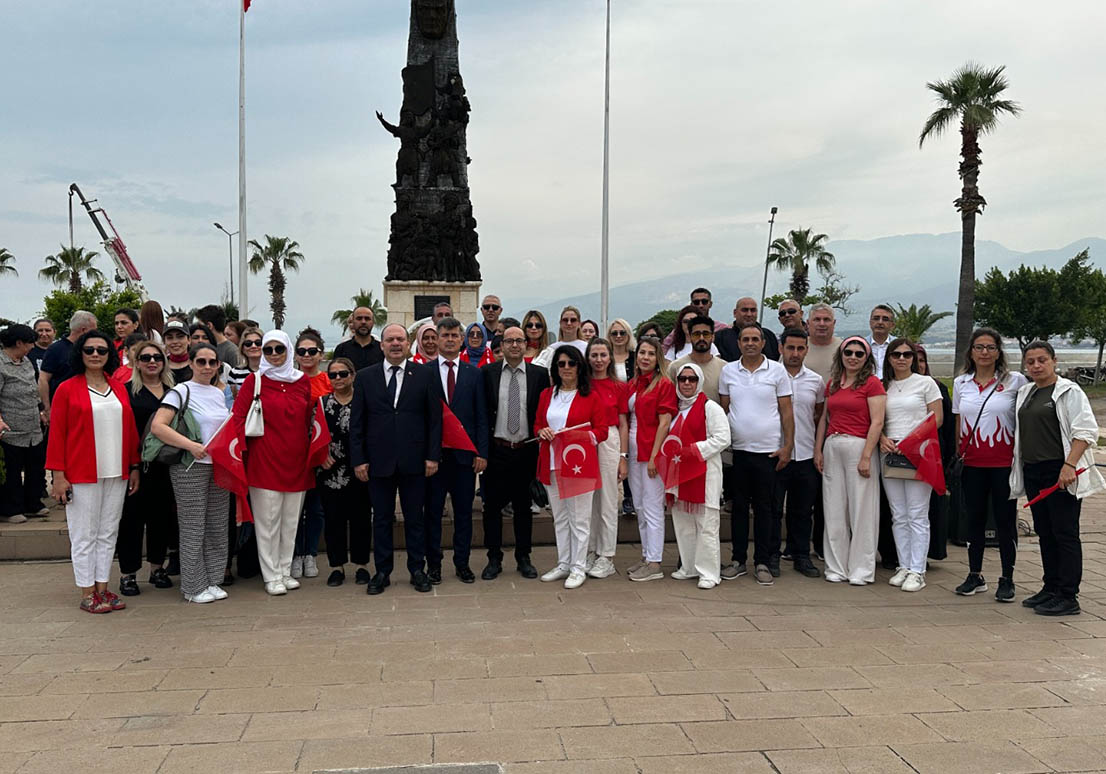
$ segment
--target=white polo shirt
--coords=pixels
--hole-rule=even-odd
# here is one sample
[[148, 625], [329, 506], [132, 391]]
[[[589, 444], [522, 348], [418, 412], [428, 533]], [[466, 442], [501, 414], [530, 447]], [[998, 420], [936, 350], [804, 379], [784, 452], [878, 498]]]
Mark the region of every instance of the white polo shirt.
[[762, 362], [752, 371], [747, 370], [740, 359], [726, 364], [723, 368], [719, 380], [719, 394], [730, 398], [728, 415], [731, 431], [731, 447], [736, 450], [758, 453], [770, 453], [778, 450], [782, 444], [783, 438], [778, 402], [778, 398], [792, 395], [792, 388], [790, 378], [782, 364], [762, 356]]
[[794, 447], [791, 460], [802, 461], [812, 459], [816, 434], [816, 426], [814, 421], [815, 407], [825, 402], [825, 383], [821, 376], [804, 365], [795, 377], [788, 373], [792, 388], [792, 405], [794, 420]]

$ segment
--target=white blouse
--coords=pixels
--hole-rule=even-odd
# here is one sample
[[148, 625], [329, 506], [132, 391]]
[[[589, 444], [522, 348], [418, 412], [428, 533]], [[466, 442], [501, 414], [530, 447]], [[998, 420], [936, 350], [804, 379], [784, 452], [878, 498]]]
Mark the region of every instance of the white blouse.
[[92, 412], [97, 475], [98, 479], [119, 478], [123, 476], [122, 463], [122, 453], [123, 417], [122, 406], [115, 394], [109, 387], [106, 394], [101, 394], [89, 386], [88, 390], [92, 408]]

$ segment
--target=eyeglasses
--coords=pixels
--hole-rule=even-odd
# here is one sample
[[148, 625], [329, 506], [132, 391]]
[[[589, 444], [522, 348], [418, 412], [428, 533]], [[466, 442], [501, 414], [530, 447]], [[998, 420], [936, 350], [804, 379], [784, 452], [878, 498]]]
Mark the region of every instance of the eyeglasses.
[[501, 305], [491, 304], [483, 304], [481, 308], [485, 311], [497, 311], [501, 309]]
[[617, 330], [611, 330], [609, 334], [611, 338], [627, 336], [628, 335], [626, 331], [615, 329]]
[[242, 343], [242, 348], [247, 349], [257, 348], [261, 347], [262, 343], [260, 340], [247, 340]]
[[296, 355], [303, 357], [313, 357], [319, 354], [322, 351], [317, 347], [300, 347], [295, 350]]
[[710, 299], [704, 298], [700, 298], [696, 299], [692, 299], [690, 304], [696, 306], [705, 306], [711, 303]]
[[86, 355], [93, 355], [106, 356], [110, 351], [108, 347], [100, 346], [82, 346], [82, 352]]
[[348, 378], [352, 373], [348, 370], [342, 370], [340, 371], [334, 371], [328, 372], [328, 377], [332, 382], [339, 379]]
[[262, 350], [265, 355], [284, 354], [286, 351], [286, 346], [277, 344], [279, 345], [272, 345], [264, 347]]
[[696, 383], [700, 380], [697, 376], [693, 375], [686, 376], [684, 375], [679, 375], [676, 380], [680, 383]]
[[210, 359], [197, 357], [193, 361], [197, 366], [202, 367], [213, 367], [219, 365], [219, 360], [215, 358]]
[[789, 309], [780, 309], [778, 313], [778, 317], [781, 318], [797, 314], [800, 310], [796, 308], [791, 308]]
[[556, 364], [558, 368], [576, 368], [578, 364], [576, 362], [567, 360], [559, 360]]
[[517, 344], [520, 345], [525, 343], [525, 339], [521, 338], [506, 338], [502, 340], [502, 344], [505, 345]]
[[694, 339], [705, 339], [713, 337], [713, 331], [703, 331], [693, 331], [689, 334], [689, 338]]
[[972, 350], [978, 352], [995, 352], [998, 350], [998, 346], [992, 345], [976, 344], [972, 346]]
[[161, 363], [165, 361], [165, 357], [159, 353], [152, 354], [146, 353], [138, 356], [139, 361], [144, 363], [155, 362]]
[[907, 350], [908, 351], [897, 351], [889, 353], [889, 356], [894, 359], [902, 359], [909, 360], [915, 358], [915, 353], [911, 351]]
[[866, 352], [862, 350], [843, 350], [843, 357], [862, 358], [866, 357]]

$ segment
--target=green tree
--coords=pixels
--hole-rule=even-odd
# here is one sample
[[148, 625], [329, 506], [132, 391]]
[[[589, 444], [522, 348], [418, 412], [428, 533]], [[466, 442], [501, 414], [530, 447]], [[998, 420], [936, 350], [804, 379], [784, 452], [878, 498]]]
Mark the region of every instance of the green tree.
[[937, 95], [938, 108], [927, 118], [919, 137], [919, 148], [928, 139], [938, 137], [958, 120], [960, 128], [961, 142], [959, 173], [962, 183], [961, 196], [953, 202], [962, 219], [962, 240], [960, 273], [956, 319], [956, 339], [955, 362], [961, 362], [974, 324], [972, 317], [976, 284], [974, 237], [977, 214], [982, 214], [986, 201], [979, 191], [978, 182], [981, 159], [980, 136], [995, 130], [1002, 115], [1016, 116], [1022, 111], [1018, 103], [1000, 97], [1008, 87], [1003, 65], [990, 70], [970, 61], [957, 70], [949, 80], [926, 83], [927, 88]]
[[82, 309], [91, 312], [96, 316], [99, 329], [109, 334], [113, 334], [114, 316], [117, 310], [124, 307], [137, 309], [143, 302], [137, 291], [127, 288], [113, 292], [105, 281], [101, 280], [76, 292], [60, 289], [54, 291], [44, 299], [44, 316], [52, 321], [60, 336], [67, 335], [69, 321], [75, 311]]
[[257, 240], [250, 240], [249, 244], [254, 249], [249, 261], [249, 270], [256, 275], [269, 266], [269, 277], [270, 305], [274, 327], [281, 330], [284, 324], [286, 307], [284, 296], [286, 288], [286, 271], [298, 271], [300, 265], [305, 259], [299, 248], [298, 242], [285, 237], [276, 237], [265, 235], [266, 244], [262, 246]]
[[833, 254], [825, 250], [826, 234], [812, 234], [812, 229], [791, 230], [786, 238], [778, 238], [771, 243], [767, 260], [769, 264], [782, 271], [791, 271], [792, 275], [789, 286], [791, 297], [797, 300], [806, 298], [810, 288], [809, 274], [812, 263], [821, 274], [834, 270], [835, 258]]
[[5, 248], [0, 248], [0, 276], [9, 275], [18, 276], [18, 272], [14, 266], [15, 256], [10, 251]]
[[639, 323], [635, 330], [637, 330], [647, 323], [655, 323], [661, 330], [661, 334], [662, 338], [674, 329], [679, 310], [668, 309], [657, 311], [655, 314]]
[[[850, 286], [845, 283], [845, 278], [834, 267], [826, 271], [819, 270], [822, 280], [822, 285], [802, 298], [800, 302], [803, 307], [808, 308], [817, 303], [825, 303], [846, 315], [852, 313], [848, 302], [851, 297], [859, 292], [859, 286]], [[790, 292], [777, 294], [767, 297], [764, 302], [766, 309], [773, 309], [779, 306], [783, 301], [794, 297]]]
[[39, 271], [39, 276], [59, 287], [68, 286], [69, 292], [78, 293], [83, 289], [82, 275], [90, 282], [96, 282], [104, 279], [103, 273], [93, 265], [93, 259], [99, 254], [94, 251], [87, 251], [82, 247], [67, 248], [62, 245], [60, 251], [55, 255], [45, 257], [46, 266]]
[[952, 315], [950, 311], [938, 312], [933, 312], [928, 304], [919, 307], [915, 304], [905, 307], [898, 303], [895, 318], [893, 333], [896, 337], [906, 337], [917, 343], [921, 341], [928, 330], [937, 322]]
[[365, 307], [372, 309], [374, 321], [377, 326], [383, 326], [387, 323], [388, 310], [379, 299], [374, 298], [372, 291], [367, 291], [359, 288], [359, 292], [350, 298], [352, 309], [335, 309], [331, 319], [331, 323], [340, 325], [343, 332], [347, 331], [354, 308]]
[[1106, 345], [1106, 277], [1101, 270], [1095, 270], [1083, 281], [1087, 299], [1078, 325], [1071, 333], [1072, 343], [1088, 339], [1097, 345], [1098, 350], [1094, 381], [1096, 385], [1100, 380], [1102, 370], [1104, 349]]

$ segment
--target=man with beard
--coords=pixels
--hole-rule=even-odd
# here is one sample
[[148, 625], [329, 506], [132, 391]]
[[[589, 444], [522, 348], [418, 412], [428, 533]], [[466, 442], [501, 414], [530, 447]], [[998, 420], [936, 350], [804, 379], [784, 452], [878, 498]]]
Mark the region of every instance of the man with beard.
[[337, 345], [334, 352], [334, 358], [345, 357], [352, 361], [358, 371], [373, 365], [380, 363], [384, 360], [384, 355], [379, 341], [373, 338], [374, 316], [370, 308], [362, 306], [356, 308], [353, 313], [351, 326], [353, 337]]
[[702, 370], [704, 379], [703, 390], [712, 401], [719, 402], [719, 378], [726, 361], [710, 353], [714, 338], [715, 325], [711, 318], [704, 315], [699, 315], [688, 320], [688, 337], [692, 347], [692, 352], [685, 356], [676, 360], [669, 366], [668, 376], [674, 382], [681, 368], [688, 363], [694, 363]]

